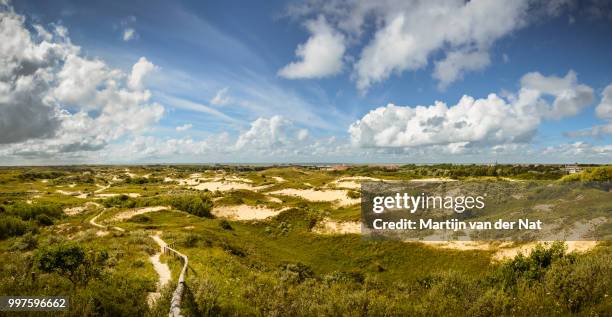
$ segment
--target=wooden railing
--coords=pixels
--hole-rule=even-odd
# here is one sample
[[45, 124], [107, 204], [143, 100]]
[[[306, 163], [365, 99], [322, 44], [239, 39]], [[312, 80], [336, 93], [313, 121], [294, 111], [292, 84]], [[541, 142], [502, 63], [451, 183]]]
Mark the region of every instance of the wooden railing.
[[183, 260], [183, 266], [180, 273], [177, 286], [173, 293], [171, 301], [170, 309], [169, 314], [170, 317], [177, 317], [181, 316], [181, 303], [184, 291], [185, 285], [185, 277], [187, 272], [188, 264], [188, 257], [173, 248], [175, 243], [167, 245], [164, 249], [164, 253], [166, 254], [170, 253], [179, 258]]

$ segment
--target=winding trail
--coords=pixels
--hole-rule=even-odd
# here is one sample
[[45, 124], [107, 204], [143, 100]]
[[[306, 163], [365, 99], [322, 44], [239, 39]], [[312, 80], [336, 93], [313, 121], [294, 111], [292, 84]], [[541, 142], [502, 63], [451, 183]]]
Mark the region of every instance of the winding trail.
[[150, 292], [147, 299], [149, 306], [152, 306], [161, 296], [161, 290], [171, 279], [171, 272], [169, 267], [167, 263], [163, 263], [160, 261], [160, 257], [163, 253], [165, 248], [167, 247], [167, 243], [161, 239], [158, 232], [157, 234], [150, 237], [160, 246], [160, 251], [149, 258], [149, 259], [153, 266], [159, 277], [157, 285], [157, 292]]
[[[147, 302], [150, 307], [161, 297], [161, 290], [171, 279], [171, 272], [167, 263], [162, 263], [160, 260], [161, 255], [165, 252], [171, 252], [183, 260], [183, 265], [177, 283], [178, 284], [172, 295], [170, 311], [169, 312], [169, 316], [181, 316], [180, 308], [185, 285], [185, 277], [188, 265], [188, 257], [185, 255], [170, 247], [168, 245], [160, 236], [161, 232], [157, 231], [155, 235], [150, 236], [160, 247], [160, 251], [149, 258], [150, 261], [159, 277], [157, 285], [157, 291], [148, 293]], [[105, 212], [105, 209], [89, 220], [90, 225], [106, 230], [110, 227], [97, 223], [96, 220]], [[110, 228], [120, 231], [126, 231], [122, 228], [115, 226]], [[97, 234], [100, 236], [106, 235], [107, 231], [100, 231], [106, 234]]]

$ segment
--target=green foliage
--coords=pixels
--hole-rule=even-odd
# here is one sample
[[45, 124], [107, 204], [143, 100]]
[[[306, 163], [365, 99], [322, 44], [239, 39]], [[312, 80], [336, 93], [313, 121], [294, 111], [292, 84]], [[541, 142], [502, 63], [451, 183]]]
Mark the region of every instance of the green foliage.
[[347, 197], [353, 199], [357, 199], [361, 197], [361, 195], [359, 191], [354, 190], [350, 190], [348, 191], [347, 192]]
[[0, 213], [0, 239], [3, 239], [14, 236], [20, 236], [24, 234], [28, 231], [30, 227], [27, 222], [15, 217], [11, 216], [1, 215]]
[[85, 284], [93, 277], [99, 276], [100, 272], [99, 268], [108, 258], [108, 254], [105, 252], [96, 253], [92, 251], [89, 255], [80, 245], [73, 243], [59, 243], [59, 244], [48, 246], [38, 251], [36, 256], [37, 260], [37, 266], [40, 271], [47, 273], [56, 273], [69, 279], [74, 284]]
[[38, 241], [36, 235], [35, 235], [30, 232], [29, 232], [17, 239], [13, 244], [10, 249], [12, 250], [25, 251], [31, 250], [37, 247], [38, 245]]
[[233, 230], [233, 228], [229, 222], [226, 220], [224, 219], [219, 222], [219, 226], [225, 230]]
[[124, 183], [129, 184], [144, 184], [155, 183], [159, 183], [163, 182], [163, 178], [151, 177], [127, 177], [124, 181]]
[[565, 256], [566, 245], [562, 242], [554, 242], [551, 246], [547, 248], [539, 243], [527, 257], [520, 253], [513, 259], [503, 264], [499, 269], [497, 273], [497, 279], [504, 289], [514, 288], [520, 280], [525, 280], [529, 282], [540, 281], [542, 277], [553, 262], [557, 261], [565, 257], [569, 260], [571, 256]]
[[62, 217], [63, 213], [61, 206], [57, 204], [51, 203], [40, 203], [30, 204], [18, 202], [12, 205], [7, 206], [6, 213], [20, 218], [23, 220], [28, 220], [37, 219], [37, 216], [44, 215], [50, 218], [55, 218], [57, 219]]
[[213, 205], [212, 201], [209, 196], [205, 195], [184, 195], [180, 196], [173, 196], [170, 200], [170, 205], [174, 208], [181, 210], [200, 217], [205, 217], [212, 218], [211, 212]]
[[612, 166], [602, 166], [596, 167], [586, 169], [579, 173], [567, 175], [562, 178], [562, 181], [570, 181], [593, 182], [608, 182], [612, 181]]

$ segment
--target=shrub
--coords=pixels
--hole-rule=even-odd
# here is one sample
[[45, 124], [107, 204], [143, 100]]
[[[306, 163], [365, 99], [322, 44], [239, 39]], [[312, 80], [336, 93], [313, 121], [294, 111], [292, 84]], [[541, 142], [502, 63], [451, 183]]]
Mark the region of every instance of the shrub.
[[347, 197], [353, 199], [357, 199], [361, 197], [360, 192], [355, 190], [349, 190], [347, 193]]
[[191, 233], [190, 233], [186, 235], [183, 240], [182, 243], [185, 247], [190, 248], [195, 247], [200, 240], [200, 238], [197, 234]]
[[36, 218], [37, 223], [42, 226], [49, 226], [53, 224], [53, 219], [52, 219], [48, 216], [45, 214], [39, 214]]
[[202, 195], [185, 195], [181, 196], [176, 196], [171, 198], [170, 203], [172, 207], [189, 213], [201, 217], [207, 217], [212, 218], [211, 212], [213, 205], [212, 200], [208, 196]]
[[28, 224], [24, 221], [18, 218], [11, 216], [0, 216], [0, 239], [3, 239], [14, 236], [20, 236], [24, 234], [28, 229]]
[[70, 280], [74, 285], [85, 284], [92, 278], [96, 278], [101, 276], [102, 269], [106, 264], [109, 257], [106, 251], [95, 252], [91, 251], [87, 252], [84, 248], [75, 243], [65, 242], [46, 247], [38, 250], [36, 257], [37, 266], [40, 271], [47, 273], [56, 273]]
[[63, 213], [61, 206], [57, 204], [46, 203], [28, 204], [20, 202], [10, 206], [7, 209], [7, 213], [20, 218], [23, 220], [29, 220], [36, 219], [40, 215], [44, 215], [50, 218], [60, 218]]
[[226, 220], [224, 219], [219, 222], [220, 227], [224, 229], [225, 230], [233, 230], [233, 228], [229, 222]]
[[29, 232], [28, 232], [16, 241], [13, 244], [10, 249], [13, 250], [24, 251], [31, 250], [37, 247], [38, 243], [36, 236]]

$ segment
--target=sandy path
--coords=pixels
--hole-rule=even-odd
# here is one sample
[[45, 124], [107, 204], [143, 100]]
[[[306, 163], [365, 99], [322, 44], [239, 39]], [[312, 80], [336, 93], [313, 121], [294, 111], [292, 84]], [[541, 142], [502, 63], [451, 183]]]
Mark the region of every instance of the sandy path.
[[171, 272], [168, 264], [160, 262], [160, 257], [162, 254], [164, 249], [167, 245], [165, 241], [160, 238], [159, 233], [150, 237], [160, 246], [160, 251], [149, 258], [150, 262], [152, 263], [155, 270], [159, 277], [157, 284], [157, 292], [149, 292], [147, 300], [150, 307], [155, 303], [155, 301], [161, 297], [161, 289], [170, 281], [171, 277]]
[[88, 202], [81, 206], [77, 206], [64, 209], [64, 213], [70, 216], [76, 215], [81, 213], [86, 210], [91, 206], [99, 208], [101, 205], [97, 203], [93, 202]]
[[[97, 218], [101, 216], [104, 212], [106, 210], [104, 210], [90, 220], [89, 223], [94, 226], [105, 230], [109, 228], [108, 226], [103, 225], [99, 224], [96, 222]], [[110, 227], [115, 230], [124, 232], [125, 230], [122, 228], [118, 227], [114, 226], [116, 227]], [[98, 236], [102, 236], [106, 235], [106, 234], [99, 232], [97, 234]]]
[[155, 212], [163, 210], [168, 210], [172, 208], [169, 206], [154, 206], [152, 207], [146, 207], [133, 209], [116, 214], [112, 219], [114, 221], [121, 221], [126, 220], [136, 215], [144, 214], [146, 213]]
[[110, 184], [106, 186], [101, 186], [103, 185], [96, 184], [97, 187], [99, 187], [99, 189], [94, 191], [94, 193], [99, 193], [109, 188], [110, 188]]

